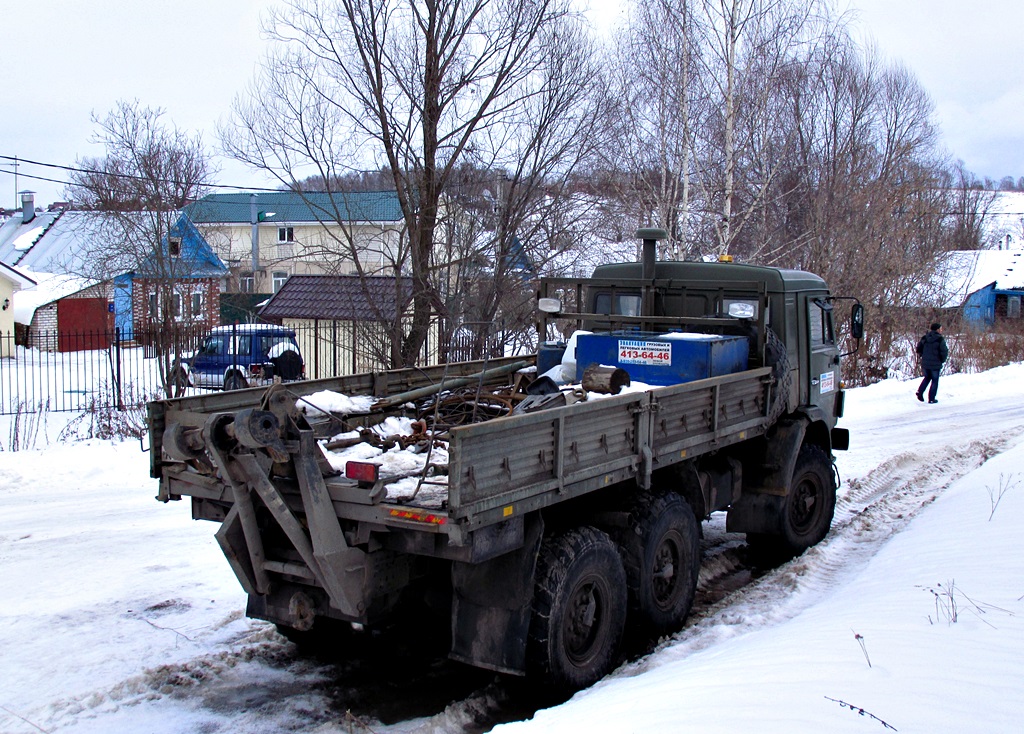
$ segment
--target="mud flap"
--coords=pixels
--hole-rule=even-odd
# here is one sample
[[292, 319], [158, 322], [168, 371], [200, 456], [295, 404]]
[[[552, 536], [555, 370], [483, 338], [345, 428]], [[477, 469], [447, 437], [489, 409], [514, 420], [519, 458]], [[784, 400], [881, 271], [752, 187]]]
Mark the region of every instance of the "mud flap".
[[452, 563], [453, 598], [451, 659], [479, 667], [509, 674], [524, 675], [526, 667], [526, 645], [531, 619], [535, 565], [543, 534], [543, 519], [536, 513], [525, 518], [525, 539], [522, 547], [483, 563]]
[[767, 442], [764, 457], [767, 470], [759, 486], [745, 487], [738, 501], [732, 504], [727, 514], [726, 529], [730, 532], [774, 534], [781, 532], [783, 508], [797, 458], [807, 430], [806, 420], [780, 420]]

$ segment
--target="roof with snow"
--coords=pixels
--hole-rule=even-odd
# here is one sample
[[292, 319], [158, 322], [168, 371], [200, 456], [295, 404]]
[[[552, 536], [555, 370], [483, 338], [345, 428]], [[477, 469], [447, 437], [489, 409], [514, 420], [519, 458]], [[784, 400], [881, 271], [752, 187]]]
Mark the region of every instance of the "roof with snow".
[[24, 288], [32, 287], [37, 281], [14, 267], [0, 262], [0, 276], [12, 283], [15, 291]]
[[937, 270], [937, 285], [941, 292], [941, 308], [953, 308], [961, 306], [969, 295], [989, 286], [1001, 291], [1024, 290], [1024, 250], [972, 250], [970, 251], [953, 251], [946, 254]]
[[95, 233], [98, 219], [104, 215], [91, 212], [73, 211], [65, 211], [38, 237], [27, 247], [18, 251], [16, 260], [12, 263], [23, 269], [36, 272], [81, 274], [89, 271], [89, 244]]
[[99, 282], [84, 277], [66, 274], [40, 273], [24, 272], [35, 280], [36, 284], [18, 291], [13, 295], [14, 319], [16, 323], [30, 324], [36, 310], [40, 307], [93, 286]]
[[[337, 192], [332, 194], [313, 192], [272, 192], [256, 194], [257, 212], [265, 218], [261, 221], [272, 223], [290, 223], [332, 221], [357, 222], [399, 222], [403, 217], [395, 191], [372, 192]], [[184, 211], [192, 221], [198, 224], [251, 224], [251, 195], [247, 193], [210, 194], [185, 207]]]
[[53, 212], [36, 212], [30, 221], [24, 223], [22, 211], [14, 214], [0, 225], [0, 261], [8, 265], [19, 265], [18, 261], [61, 216], [61, 211]]

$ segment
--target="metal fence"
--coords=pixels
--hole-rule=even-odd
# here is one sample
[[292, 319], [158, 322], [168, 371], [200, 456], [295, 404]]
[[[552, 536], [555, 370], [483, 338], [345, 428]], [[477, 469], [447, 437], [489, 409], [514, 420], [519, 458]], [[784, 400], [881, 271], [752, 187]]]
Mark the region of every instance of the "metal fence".
[[[165, 396], [165, 381], [176, 359], [193, 354], [207, 331], [185, 328], [171, 330], [135, 331], [131, 341], [123, 339], [119, 330], [36, 333], [16, 339], [15, 333], [0, 333], [0, 414], [35, 413], [42, 409], [55, 412], [137, 407], [152, 399]], [[364, 371], [387, 370], [386, 364], [371, 352], [364, 351], [355, 356], [337, 357], [338, 353], [351, 348], [339, 335], [340, 331], [329, 322], [307, 327], [293, 327], [306, 364], [306, 377], [312, 379]], [[457, 338], [449, 345], [448, 358], [453, 361], [475, 358], [468, 352], [473, 346]], [[500, 345], [495, 343], [490, 348], [500, 354]]]

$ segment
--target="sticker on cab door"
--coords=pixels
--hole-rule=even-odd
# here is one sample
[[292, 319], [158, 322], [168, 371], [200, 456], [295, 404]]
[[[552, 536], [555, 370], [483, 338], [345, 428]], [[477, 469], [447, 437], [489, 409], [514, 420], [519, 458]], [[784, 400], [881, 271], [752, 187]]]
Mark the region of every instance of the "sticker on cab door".
[[828, 372], [820, 374], [820, 393], [825, 394], [835, 390], [835, 372]]

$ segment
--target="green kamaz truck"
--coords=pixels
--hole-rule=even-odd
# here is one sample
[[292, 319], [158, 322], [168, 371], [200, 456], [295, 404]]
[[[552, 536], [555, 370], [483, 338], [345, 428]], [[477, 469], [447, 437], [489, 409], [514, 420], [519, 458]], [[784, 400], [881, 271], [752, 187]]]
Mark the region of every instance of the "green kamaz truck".
[[[833, 298], [823, 280], [810, 273], [722, 262], [655, 262], [656, 230], [641, 230], [643, 261], [602, 266], [587, 280], [541, 280], [538, 291], [538, 354], [371, 373], [155, 401], [148, 406], [152, 472], [162, 503], [190, 497], [192, 517], [217, 523], [216, 537], [248, 598], [247, 615], [272, 622], [292, 641], [340, 645], [356, 629], [405, 624], [418, 635], [431, 620], [450, 638], [450, 658], [486, 669], [533, 677], [563, 691], [586, 687], [611, 670], [627, 622], [659, 635], [681, 628], [693, 602], [700, 565], [700, 521], [724, 510], [728, 530], [745, 534], [751, 544], [798, 553], [825, 538], [833, 517], [837, 485], [832, 452], [848, 448], [849, 432], [836, 426], [844, 406]], [[417, 419], [415, 433], [396, 448], [417, 443], [447, 458], [443, 466], [432, 463], [428, 490], [396, 495], [390, 478], [373, 459], [348, 462], [342, 472], [330, 462], [331, 438], [351, 428], [367, 437], [388, 416], [423, 417], [423, 404], [436, 406], [456, 389], [471, 391], [472, 414], [497, 415], [489, 420], [444, 426]], [[373, 398], [369, 408], [344, 413], [304, 411], [308, 397], [323, 391]], [[571, 379], [574, 360], [578, 377], [588, 369], [626, 375], [629, 389], [597, 398]], [[857, 303], [850, 310], [850, 334], [860, 339], [864, 312]], [[575, 355], [563, 341], [575, 329]]]

